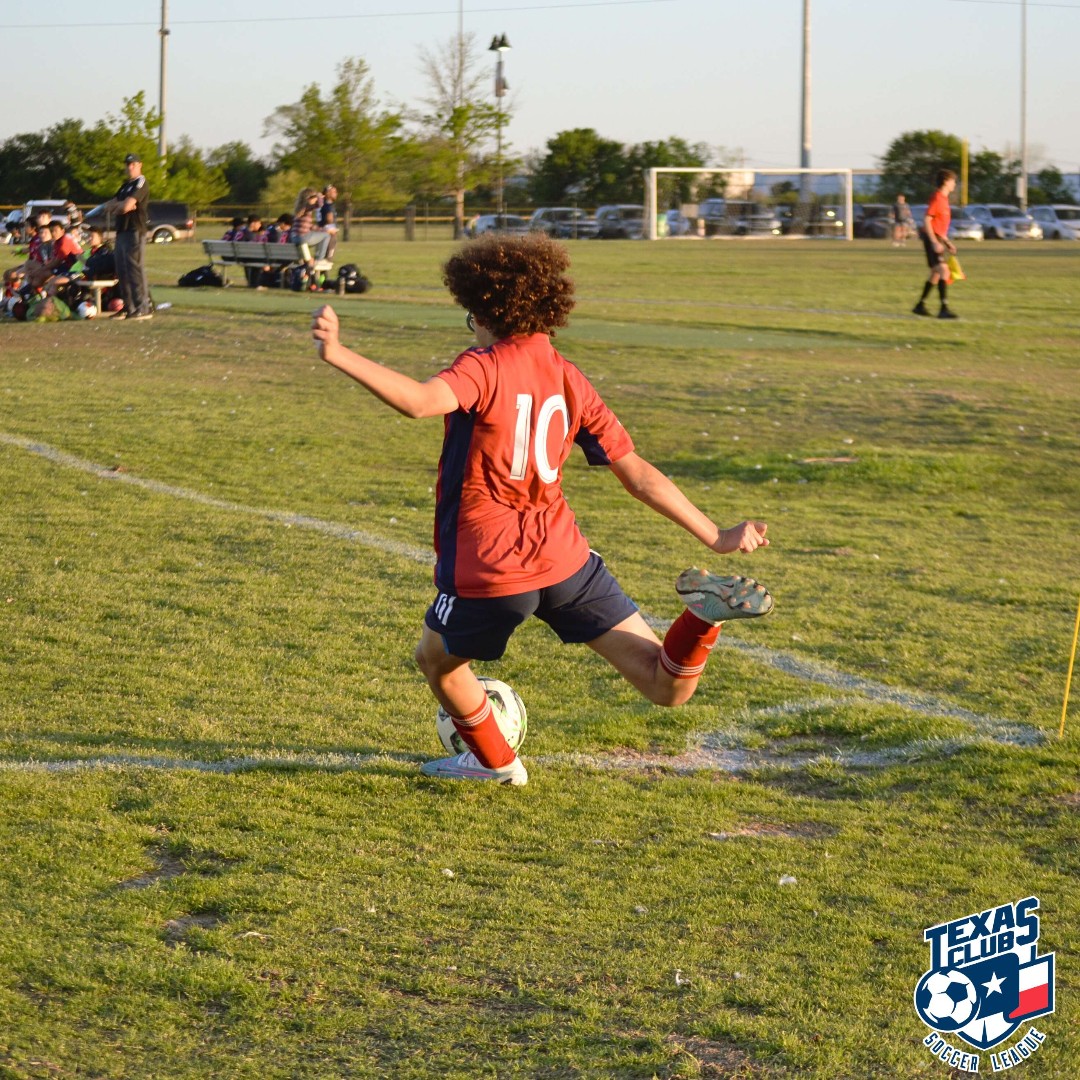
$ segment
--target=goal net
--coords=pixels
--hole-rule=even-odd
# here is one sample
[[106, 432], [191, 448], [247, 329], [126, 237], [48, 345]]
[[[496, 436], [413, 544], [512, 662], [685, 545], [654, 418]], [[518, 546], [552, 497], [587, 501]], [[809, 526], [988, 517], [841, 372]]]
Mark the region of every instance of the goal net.
[[671, 237], [770, 237], [852, 239], [852, 169], [796, 169], [676, 168], [651, 168], [645, 171], [644, 238], [652, 240]]

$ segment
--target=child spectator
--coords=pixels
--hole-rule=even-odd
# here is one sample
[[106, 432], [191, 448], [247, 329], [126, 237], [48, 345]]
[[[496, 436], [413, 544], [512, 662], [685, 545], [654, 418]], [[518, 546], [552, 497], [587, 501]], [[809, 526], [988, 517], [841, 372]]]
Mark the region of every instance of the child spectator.
[[284, 212], [266, 231], [266, 242], [271, 243], [286, 242], [288, 233], [293, 223], [293, 215]]

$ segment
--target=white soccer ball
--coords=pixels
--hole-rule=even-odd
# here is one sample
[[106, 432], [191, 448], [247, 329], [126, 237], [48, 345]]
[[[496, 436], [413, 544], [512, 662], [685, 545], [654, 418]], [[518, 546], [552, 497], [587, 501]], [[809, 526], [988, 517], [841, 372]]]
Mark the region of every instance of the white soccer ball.
[[922, 990], [925, 1013], [936, 1021], [959, 1027], [971, 1019], [977, 1002], [977, 992], [971, 980], [959, 970], [935, 971], [927, 980]]
[[[522, 699], [508, 684], [488, 676], [478, 676], [479, 680], [483, 686], [491, 702], [494, 715], [502, 733], [513, 750], [517, 751], [523, 742], [527, 731], [527, 713]], [[459, 754], [469, 749], [456, 730], [448, 713], [440, 705], [436, 720], [437, 733], [442, 744], [450, 753]]]
[[98, 313], [97, 307], [91, 301], [84, 301], [77, 306], [77, 316], [82, 319], [93, 319]]

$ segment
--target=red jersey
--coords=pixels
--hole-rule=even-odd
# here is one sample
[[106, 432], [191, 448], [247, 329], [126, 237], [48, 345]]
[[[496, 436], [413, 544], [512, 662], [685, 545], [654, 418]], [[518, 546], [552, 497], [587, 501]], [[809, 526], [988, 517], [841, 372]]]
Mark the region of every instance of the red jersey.
[[924, 221], [926, 229], [934, 236], [943, 238], [947, 237], [951, 220], [951, 210], [947, 195], [939, 190], [933, 194], [928, 205]]
[[588, 559], [589, 547], [561, 490], [562, 467], [575, 443], [581, 446], [590, 465], [608, 465], [634, 450], [633, 441], [581, 371], [557, 353], [546, 334], [532, 334], [502, 340], [487, 349], [474, 348], [460, 355], [451, 367], [437, 375], [450, 384], [460, 408], [446, 417], [443, 450], [439, 465], [435, 530], [436, 586], [440, 591], [465, 597], [489, 597], [515, 594], [551, 586], [578, 572]]
[[60, 272], [68, 271], [82, 252], [81, 246], [68, 234], [64, 232], [58, 240], [54, 241], [52, 249], [52, 259], [59, 259], [56, 269]]

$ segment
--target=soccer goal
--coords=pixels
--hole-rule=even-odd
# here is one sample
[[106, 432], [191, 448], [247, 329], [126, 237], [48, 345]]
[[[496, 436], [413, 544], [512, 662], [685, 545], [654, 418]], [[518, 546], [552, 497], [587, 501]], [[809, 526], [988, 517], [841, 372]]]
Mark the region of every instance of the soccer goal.
[[644, 238], [654, 240], [669, 237], [769, 237], [853, 239], [853, 189], [851, 169], [755, 169], [668, 167], [645, 170]]

